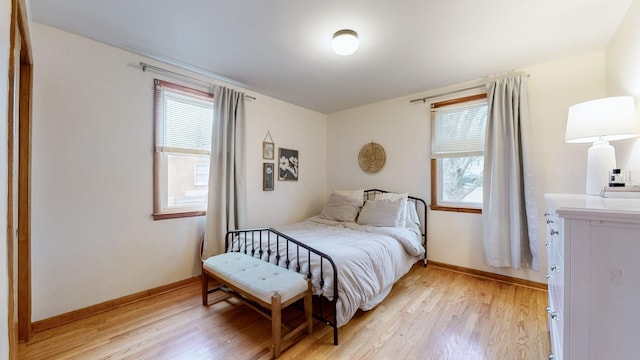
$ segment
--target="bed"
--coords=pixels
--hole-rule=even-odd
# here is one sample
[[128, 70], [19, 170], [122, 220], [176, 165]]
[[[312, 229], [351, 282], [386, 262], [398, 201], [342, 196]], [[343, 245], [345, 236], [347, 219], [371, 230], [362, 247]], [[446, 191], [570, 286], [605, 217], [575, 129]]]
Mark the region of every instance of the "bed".
[[384, 300], [395, 282], [408, 272], [413, 265], [420, 261], [427, 267], [426, 244], [426, 204], [423, 200], [404, 193], [393, 193], [377, 189], [348, 191], [334, 191], [320, 214], [297, 223], [277, 227], [234, 230], [227, 232], [225, 248], [227, 252], [241, 252], [303, 274], [312, 281], [314, 298], [314, 318], [333, 328], [334, 344], [338, 345], [338, 328], [346, 324], [359, 309], [370, 310]]

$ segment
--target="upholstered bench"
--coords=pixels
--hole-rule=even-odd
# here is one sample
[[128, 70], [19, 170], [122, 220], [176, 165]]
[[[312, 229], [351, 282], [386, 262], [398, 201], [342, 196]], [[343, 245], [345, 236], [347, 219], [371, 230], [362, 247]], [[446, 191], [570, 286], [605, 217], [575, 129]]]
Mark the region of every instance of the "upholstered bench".
[[[281, 345], [303, 331], [311, 333], [313, 320], [312, 315], [312, 296], [311, 283], [303, 275], [242, 253], [230, 252], [211, 257], [204, 261], [202, 267], [202, 305], [208, 305], [208, 293], [220, 289], [225, 291], [244, 302], [263, 315], [271, 319], [272, 325], [273, 357], [278, 358], [283, 349]], [[294, 303], [304, 297], [304, 304], [305, 322], [289, 332], [283, 338], [282, 333], [281, 313], [282, 309]], [[209, 290], [209, 279], [214, 279], [225, 286]], [[265, 309], [270, 310], [269, 314]]]

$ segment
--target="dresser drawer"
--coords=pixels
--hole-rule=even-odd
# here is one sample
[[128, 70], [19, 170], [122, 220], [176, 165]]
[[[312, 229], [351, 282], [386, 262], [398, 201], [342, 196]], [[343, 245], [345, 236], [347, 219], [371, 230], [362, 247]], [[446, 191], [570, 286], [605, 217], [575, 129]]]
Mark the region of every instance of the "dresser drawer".
[[551, 355], [553, 355], [552, 359], [557, 360], [563, 359], [563, 340], [561, 331], [562, 327], [559, 327], [558, 324], [553, 323], [551, 324], [550, 335]]
[[563, 310], [564, 300], [563, 302], [564, 288], [564, 275], [560, 272], [552, 272], [547, 275], [548, 285], [548, 289], [549, 305], [552, 306], [554, 311], [561, 313]]
[[545, 244], [549, 252], [554, 255], [557, 254], [561, 260], [564, 258], [563, 232], [563, 224], [564, 220], [558, 217], [554, 214], [548, 215], [546, 220], [547, 228], [546, 242]]

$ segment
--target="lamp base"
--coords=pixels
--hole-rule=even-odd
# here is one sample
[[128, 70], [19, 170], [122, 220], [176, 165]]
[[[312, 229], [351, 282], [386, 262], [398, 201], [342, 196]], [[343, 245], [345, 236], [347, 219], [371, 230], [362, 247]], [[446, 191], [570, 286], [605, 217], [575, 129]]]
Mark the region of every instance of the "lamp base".
[[589, 195], [600, 195], [603, 188], [608, 182], [609, 172], [616, 167], [615, 151], [613, 146], [610, 145], [608, 141], [595, 141], [589, 149], [588, 152], [587, 164], [586, 183], [586, 193]]

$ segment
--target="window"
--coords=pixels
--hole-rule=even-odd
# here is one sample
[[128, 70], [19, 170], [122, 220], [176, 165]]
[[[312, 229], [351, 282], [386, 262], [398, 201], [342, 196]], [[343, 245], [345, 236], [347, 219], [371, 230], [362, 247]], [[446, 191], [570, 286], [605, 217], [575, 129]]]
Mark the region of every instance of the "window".
[[208, 184], [209, 172], [209, 164], [207, 163], [197, 163], [195, 164], [194, 165], [194, 185], [197, 186], [207, 186]]
[[208, 93], [155, 79], [154, 109], [155, 123], [154, 188], [154, 219], [160, 219], [204, 215], [207, 201], [210, 151], [213, 120], [213, 95]]
[[485, 94], [471, 96], [431, 104], [432, 136], [431, 166], [432, 176], [432, 200], [431, 209], [438, 210], [480, 213], [482, 208], [483, 188], [482, 189], [485, 134], [488, 106]]

